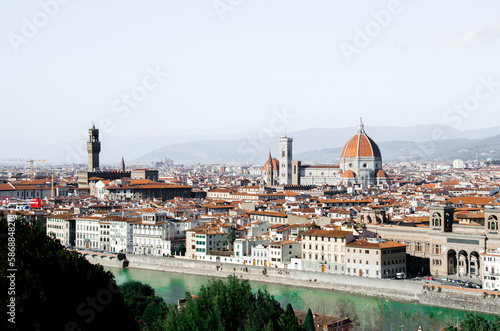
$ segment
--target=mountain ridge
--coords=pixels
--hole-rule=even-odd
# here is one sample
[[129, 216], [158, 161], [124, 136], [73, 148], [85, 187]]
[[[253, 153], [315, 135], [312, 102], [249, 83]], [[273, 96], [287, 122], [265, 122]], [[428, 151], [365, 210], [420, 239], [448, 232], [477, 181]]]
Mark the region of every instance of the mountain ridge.
[[[384, 161], [425, 160], [449, 160], [459, 157], [467, 159], [473, 158], [500, 157], [498, 152], [491, 153], [485, 149], [489, 144], [491, 150], [499, 151], [500, 147], [495, 143], [500, 139], [495, 136], [485, 136], [493, 132], [500, 133], [500, 127], [495, 127], [479, 130], [460, 131], [450, 127], [441, 125], [418, 125], [420, 126], [402, 127], [379, 126], [367, 129], [367, 133], [380, 147]], [[181, 144], [167, 145], [152, 151], [136, 160], [142, 162], [159, 161], [166, 157], [173, 159], [177, 163], [242, 163], [265, 162], [269, 150], [273, 155], [277, 155], [279, 134], [261, 141], [257, 135], [244, 139], [202, 140]], [[338, 163], [342, 146], [355, 134], [356, 129], [351, 127], [339, 129], [306, 129], [288, 134], [293, 138], [294, 159], [308, 162], [321, 163]], [[432, 137], [441, 137], [449, 139], [432, 140]], [[327, 139], [332, 135], [332, 131], [336, 131], [334, 139]], [[479, 150], [481, 155], [474, 155], [474, 150]], [[390, 141], [391, 137], [399, 138]]]

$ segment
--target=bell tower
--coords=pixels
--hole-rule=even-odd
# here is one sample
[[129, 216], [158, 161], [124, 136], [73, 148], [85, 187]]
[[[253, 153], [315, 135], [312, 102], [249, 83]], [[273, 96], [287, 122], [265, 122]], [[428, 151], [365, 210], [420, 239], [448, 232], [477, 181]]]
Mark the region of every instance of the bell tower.
[[274, 169], [273, 160], [271, 154], [271, 153], [269, 150], [268, 160], [266, 164], [267, 165], [266, 176], [265, 180], [267, 185], [269, 186], [273, 186], [275, 184], [274, 181], [274, 171], [278, 169]]
[[94, 122], [93, 125], [91, 129], [89, 129], [89, 140], [87, 143], [87, 148], [89, 156], [89, 167], [88, 171], [91, 172], [95, 171], [95, 170], [99, 169], [99, 155], [101, 148], [100, 142], [99, 139], [99, 130], [95, 128]]
[[288, 185], [292, 184], [292, 147], [293, 139], [285, 136], [279, 139], [280, 158], [279, 167], [279, 184], [284, 185]]
[[449, 232], [453, 232], [454, 208], [449, 206], [442, 206], [438, 207], [429, 207], [430, 218], [430, 222], [429, 229], [432, 231]]

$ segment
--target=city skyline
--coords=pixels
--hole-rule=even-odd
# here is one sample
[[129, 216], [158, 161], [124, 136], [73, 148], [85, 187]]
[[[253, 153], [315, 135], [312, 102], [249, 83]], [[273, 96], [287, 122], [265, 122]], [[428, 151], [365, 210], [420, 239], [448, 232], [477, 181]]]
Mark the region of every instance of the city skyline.
[[500, 330], [500, 64], [500, 1], [300, 0], [95, 1], [39, 0], [0, 3], [0, 105], [3, 126], [0, 138], [0, 223], [4, 243], [2, 247], [6, 313], [0, 330], [110, 329], [129, 330], [256, 329], [293, 330], [413, 329], [426, 330]]
[[36, 4], [1, 4], [0, 30], [3, 35], [0, 85], [4, 93], [0, 103], [6, 127], [1, 139], [7, 157], [28, 157], [44, 146], [49, 150], [62, 141], [75, 150], [75, 142], [83, 140], [93, 119], [106, 141], [137, 138], [163, 139], [160, 146], [177, 142], [186, 136], [207, 137], [234, 137], [269, 129], [278, 134], [316, 128], [354, 127], [361, 115], [370, 126], [403, 126], [434, 124], [447, 125], [462, 131], [500, 125], [495, 112], [500, 104], [500, 72], [494, 58], [500, 49], [500, 22], [494, 15], [500, 5], [490, 0], [484, 8], [465, 1], [440, 3], [400, 1], [368, 1], [358, 4], [319, 1], [304, 3], [296, 1], [252, 2], [219, 0], [194, 3], [157, 2], [148, 7], [131, 2], [109, 3], [65, 3], [54, 0], [47, 0]]

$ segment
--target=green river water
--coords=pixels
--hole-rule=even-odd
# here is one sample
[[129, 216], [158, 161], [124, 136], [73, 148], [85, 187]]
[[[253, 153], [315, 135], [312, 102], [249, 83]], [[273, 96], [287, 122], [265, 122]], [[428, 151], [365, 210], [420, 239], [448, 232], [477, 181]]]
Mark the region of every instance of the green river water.
[[[295, 310], [306, 310], [311, 307], [312, 312], [338, 316], [341, 309], [348, 312], [351, 318], [357, 316], [356, 321], [360, 324], [355, 330], [417, 330], [420, 325], [425, 330], [437, 330], [449, 323], [455, 325], [461, 321], [466, 313], [466, 311], [407, 303], [402, 303], [328, 290], [300, 288], [283, 285], [254, 282], [249, 282], [254, 290], [260, 289], [266, 290], [276, 298], [284, 308], [290, 302]], [[141, 281], [153, 287], [157, 295], [163, 297], [166, 302], [177, 303], [178, 299], [185, 297], [185, 291], [188, 290], [192, 293], [196, 293], [200, 286], [206, 284], [210, 277], [199, 276], [139, 269], [125, 269], [106, 267], [104, 269], [113, 273], [118, 285], [131, 280]], [[483, 314], [488, 319], [492, 319], [491, 315]]]

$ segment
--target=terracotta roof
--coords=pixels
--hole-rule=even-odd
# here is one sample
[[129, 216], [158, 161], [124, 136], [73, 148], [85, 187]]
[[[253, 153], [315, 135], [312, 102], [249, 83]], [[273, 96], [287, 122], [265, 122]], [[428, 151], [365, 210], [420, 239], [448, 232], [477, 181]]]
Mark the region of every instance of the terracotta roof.
[[269, 243], [269, 245], [281, 245], [279, 246], [290, 244], [297, 244], [298, 242], [290, 240], [285, 240], [281, 241], [273, 242]]
[[304, 236], [307, 235], [311, 236], [328, 237], [345, 237], [353, 232], [349, 231], [345, 231], [331, 230], [311, 229], [308, 229], [310, 230], [305, 231], [300, 235]]
[[382, 170], [379, 170], [376, 175], [377, 178], [386, 178], [388, 177], [386, 173]]
[[[274, 171], [279, 170], [279, 161], [275, 158], [273, 158], [272, 161], [273, 169]], [[269, 164], [269, 160], [265, 163], [263, 171], [264, 170], [265, 171], [267, 171]]]
[[283, 213], [268, 211], [261, 212], [255, 211], [248, 211], [248, 214], [251, 215], [272, 216], [270, 217], [288, 217], [288, 215]]
[[347, 247], [351, 247], [368, 248], [375, 248], [379, 249], [394, 248], [402, 248], [407, 246], [407, 245], [391, 241], [379, 242], [370, 242], [366, 240], [356, 240], [346, 245]]
[[493, 203], [496, 199], [497, 198], [483, 197], [459, 196], [461, 197], [455, 197], [448, 200], [448, 202], [450, 202], [454, 204], [460, 204], [469, 205], [467, 204], [476, 205], [484, 205]]
[[380, 151], [376, 143], [369, 137], [364, 133], [358, 133], [351, 138], [345, 145], [341, 153], [341, 157], [381, 157]]
[[16, 189], [9, 183], [0, 183], [0, 191], [13, 191]]
[[233, 191], [229, 189], [225, 189], [217, 188], [218, 189], [213, 189], [208, 192], [212, 192], [219, 193], [217, 192], [224, 193], [229, 193]]
[[355, 178], [356, 176], [356, 175], [352, 170], [348, 170], [346, 171], [342, 174], [342, 178]]

